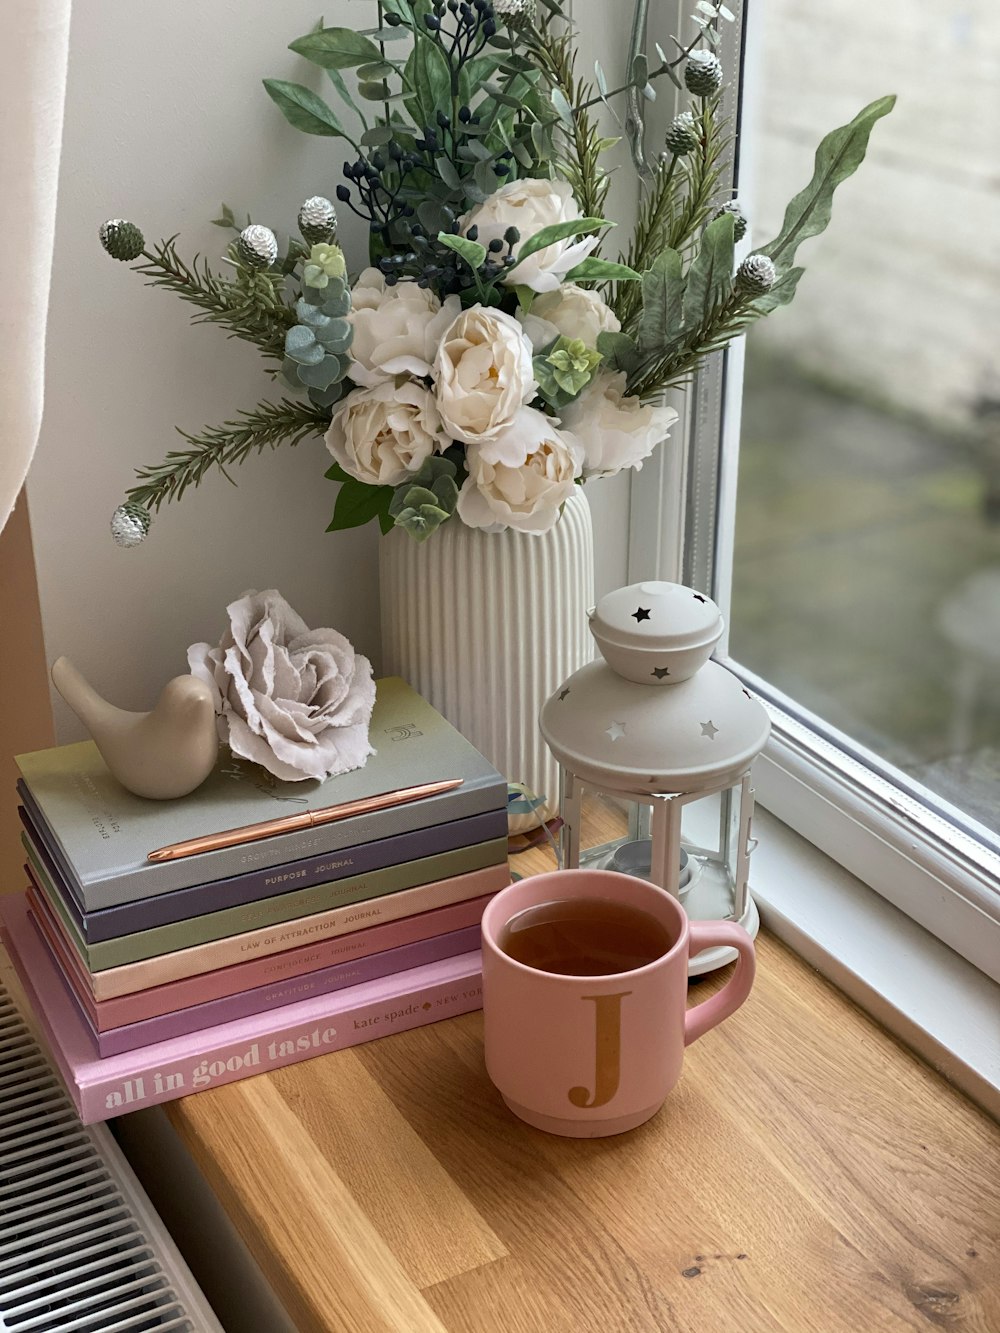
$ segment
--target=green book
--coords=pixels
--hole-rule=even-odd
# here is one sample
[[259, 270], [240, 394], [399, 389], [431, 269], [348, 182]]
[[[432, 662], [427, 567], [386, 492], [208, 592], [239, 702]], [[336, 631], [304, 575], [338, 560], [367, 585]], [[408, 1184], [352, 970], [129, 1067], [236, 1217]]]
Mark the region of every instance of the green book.
[[[53, 857], [75, 900], [87, 912], [245, 874], [506, 807], [506, 781], [495, 768], [428, 703], [400, 678], [380, 680], [369, 737], [376, 752], [363, 768], [323, 781], [284, 782], [224, 751], [214, 772], [193, 794], [173, 801], [154, 801], [130, 794], [112, 777], [93, 742], [83, 742], [19, 756], [22, 796], [33, 819], [44, 827]], [[370, 814], [172, 861], [148, 862], [147, 853], [160, 847], [254, 823], [434, 781], [460, 777], [462, 786], [442, 794]]]
[[308, 916], [506, 863], [506, 837], [389, 867], [374, 872], [279, 895], [273, 898], [104, 941], [86, 944], [63, 899], [29, 843], [25, 844], [36, 881], [62, 922], [88, 971], [96, 972]]

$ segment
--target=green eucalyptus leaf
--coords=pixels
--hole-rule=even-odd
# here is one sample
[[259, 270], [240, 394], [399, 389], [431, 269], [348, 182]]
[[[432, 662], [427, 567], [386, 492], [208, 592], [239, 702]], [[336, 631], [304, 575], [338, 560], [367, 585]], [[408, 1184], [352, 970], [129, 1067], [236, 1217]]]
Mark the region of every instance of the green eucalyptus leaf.
[[782, 227], [777, 237], [758, 252], [772, 259], [780, 273], [792, 266], [799, 243], [822, 232], [828, 225], [832, 210], [832, 197], [837, 186], [854, 173], [865, 157], [871, 132], [877, 120], [888, 114], [895, 104], [895, 96], [890, 95], [878, 99], [867, 106], [850, 122], [826, 135], [817, 148], [813, 175], [808, 185], [788, 203]]
[[348, 382], [343, 378], [322, 389], [310, 386], [307, 390], [308, 396], [311, 402], [320, 407], [330, 407], [342, 397]]
[[377, 125], [364, 131], [360, 138], [360, 145], [367, 147], [375, 147], [387, 144], [395, 137], [395, 131], [392, 127], [385, 125]]
[[594, 65], [596, 79], [599, 91], [602, 97], [606, 97], [608, 92], [608, 86], [606, 76], [599, 60]]
[[583, 218], [554, 224], [542, 228], [519, 246], [516, 257], [518, 263], [511, 267], [516, 268], [518, 264], [531, 255], [558, 241], [596, 232], [607, 226], [615, 225], [599, 218]]
[[634, 85], [639, 86], [646, 84], [648, 80], [649, 69], [647, 57], [642, 53], [638, 53], [633, 58], [631, 66], [631, 81]]
[[336, 500], [333, 517], [326, 531], [336, 531], [361, 526], [377, 518], [388, 515], [388, 507], [393, 495], [392, 487], [367, 485], [348, 476], [342, 484]]
[[297, 325], [287, 330], [285, 338], [285, 355], [301, 366], [319, 364], [325, 358], [324, 350], [317, 341], [311, 328], [303, 325]]
[[639, 345], [644, 349], [658, 350], [669, 344], [680, 330], [682, 324], [683, 300], [685, 281], [682, 270], [682, 258], [679, 252], [667, 248], [660, 254], [642, 278], [643, 309], [639, 329]]
[[709, 224], [702, 234], [697, 254], [688, 271], [683, 302], [683, 327], [687, 330], [695, 329], [709, 320], [731, 295], [734, 260], [734, 235], [735, 219], [732, 213], [724, 213]]
[[357, 80], [361, 82], [384, 80], [397, 72], [393, 63], [386, 60], [379, 60], [371, 63], [359, 66], [355, 72]]
[[623, 264], [589, 256], [566, 274], [566, 280], [575, 282], [586, 281], [641, 281], [642, 275], [635, 270]]
[[358, 94], [366, 100], [376, 102], [384, 102], [391, 99], [392, 91], [388, 84], [383, 81], [371, 82], [358, 82]]
[[486, 82], [484, 85], [484, 90], [493, 101], [501, 105], [520, 110], [521, 104], [520, 100], [506, 93], [493, 82]]
[[343, 129], [333, 110], [319, 96], [300, 84], [266, 78], [263, 83], [268, 94], [282, 112], [288, 122], [295, 128], [309, 134], [331, 137], [336, 136], [345, 137]]
[[476, 184], [487, 196], [495, 192], [500, 182], [489, 161], [484, 160], [477, 163], [473, 173]]
[[289, 49], [304, 56], [312, 62], [327, 69], [338, 69], [351, 68], [368, 63], [381, 62], [382, 55], [378, 47], [367, 37], [358, 32], [345, 28], [324, 28], [297, 39], [289, 44]]
[[465, 237], [445, 232], [439, 232], [437, 240], [442, 244], [461, 256], [473, 270], [478, 270], [485, 261], [488, 253], [486, 247], [476, 241], [472, 241]]
[[358, 36], [367, 37], [378, 43], [384, 43], [408, 38], [410, 33], [407, 27], [400, 25], [396, 27], [387, 27], [362, 29], [357, 31]]
[[428, 199], [420, 202], [417, 206], [417, 215], [420, 223], [430, 235], [449, 229], [454, 219], [454, 213], [438, 200]]
[[451, 188], [461, 188], [461, 178], [453, 162], [446, 156], [442, 154], [435, 159], [435, 164], [442, 181]]
[[570, 104], [561, 89], [553, 86], [550, 93], [550, 99], [560, 119], [567, 128], [574, 129], [575, 125], [573, 110]]

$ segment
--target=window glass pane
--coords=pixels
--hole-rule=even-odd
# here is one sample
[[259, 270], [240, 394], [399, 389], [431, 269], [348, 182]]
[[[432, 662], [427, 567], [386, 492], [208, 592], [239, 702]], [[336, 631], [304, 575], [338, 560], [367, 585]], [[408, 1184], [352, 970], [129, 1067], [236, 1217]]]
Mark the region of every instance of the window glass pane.
[[756, 240], [766, 240], [780, 224], [784, 204], [809, 175], [812, 148], [824, 131], [885, 91], [900, 94], [895, 111], [876, 126], [867, 162], [837, 196], [830, 231], [802, 251], [807, 270], [794, 305], [757, 326], [748, 340], [730, 640], [732, 656], [825, 720], [995, 832], [1000, 830], [1000, 203], [997, 171], [1000, 130], [1000, 11], [983, 0], [944, 0], [934, 5], [844, 3], [827, 7], [773, 0], [753, 10], [763, 29], [749, 75], [752, 91], [746, 134], [753, 151], [751, 207]]

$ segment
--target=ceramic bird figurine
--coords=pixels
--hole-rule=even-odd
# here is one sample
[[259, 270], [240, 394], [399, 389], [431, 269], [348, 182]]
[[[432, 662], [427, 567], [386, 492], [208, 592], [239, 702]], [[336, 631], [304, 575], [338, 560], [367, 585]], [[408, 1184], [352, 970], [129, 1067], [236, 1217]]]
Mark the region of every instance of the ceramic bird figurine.
[[206, 779], [214, 766], [219, 748], [212, 690], [208, 684], [189, 674], [180, 675], [166, 683], [153, 710], [145, 713], [125, 711], [102, 699], [66, 657], [59, 657], [52, 666], [51, 677], [60, 694], [87, 727], [112, 775], [128, 790], [140, 796], [160, 800], [176, 798], [190, 793]]

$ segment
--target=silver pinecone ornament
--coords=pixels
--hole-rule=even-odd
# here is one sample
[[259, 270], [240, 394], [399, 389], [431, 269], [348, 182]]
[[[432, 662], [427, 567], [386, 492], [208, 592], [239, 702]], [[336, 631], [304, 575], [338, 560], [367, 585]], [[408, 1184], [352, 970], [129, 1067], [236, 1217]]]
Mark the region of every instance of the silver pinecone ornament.
[[689, 111], [685, 111], [676, 116], [672, 122], [666, 134], [666, 146], [670, 153], [676, 156], [683, 156], [689, 154], [697, 147], [699, 138], [694, 115]]
[[697, 50], [692, 52], [685, 66], [684, 77], [686, 88], [694, 95], [704, 97], [712, 96], [721, 86], [723, 79], [723, 69], [720, 61], [714, 53], [704, 50]]
[[763, 254], [751, 254], [738, 267], [735, 277], [735, 284], [738, 291], [744, 295], [753, 296], [763, 295], [772, 288], [776, 280], [776, 270], [773, 261]]
[[304, 201], [298, 212], [298, 225], [302, 236], [310, 246], [330, 241], [336, 233], [337, 221], [336, 210], [330, 200], [322, 196], [312, 196]]
[[149, 531], [151, 520], [150, 512], [142, 506], [131, 502], [126, 502], [118, 507], [113, 513], [110, 524], [111, 534], [116, 544], [126, 549], [134, 547], [142, 543]]
[[734, 218], [734, 239], [737, 243], [745, 236], [748, 225], [747, 219], [738, 200], [734, 199], [723, 204], [714, 215], [714, 219], [727, 214], [732, 214]]
[[267, 227], [260, 224], [250, 224], [240, 232], [237, 242], [237, 252], [241, 260], [249, 267], [262, 270], [271, 266], [278, 258], [278, 244], [274, 233]]
[[134, 224], [124, 219], [111, 219], [102, 223], [99, 229], [100, 242], [105, 251], [114, 258], [122, 262], [131, 262], [142, 254], [144, 243], [142, 231]]
[[516, 29], [530, 25], [534, 21], [536, 14], [536, 5], [535, 0], [493, 0], [493, 11], [511, 29]]

